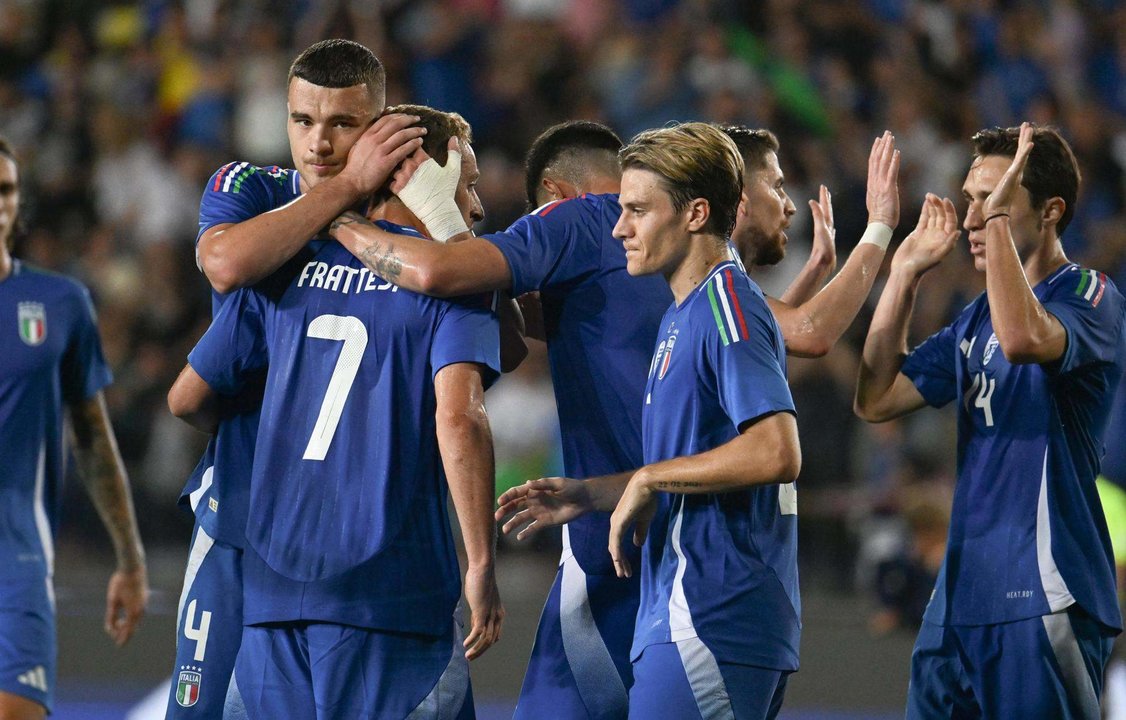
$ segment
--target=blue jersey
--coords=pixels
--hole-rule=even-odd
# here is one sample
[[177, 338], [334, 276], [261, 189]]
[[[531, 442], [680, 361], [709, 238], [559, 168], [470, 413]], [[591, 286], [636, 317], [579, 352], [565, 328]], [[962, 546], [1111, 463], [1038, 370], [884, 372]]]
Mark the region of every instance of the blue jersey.
[[57, 526], [60, 487], [66, 466], [63, 448], [64, 406], [88, 400], [112, 381], [103, 355], [88, 291], [75, 280], [34, 268], [15, 259], [10, 275], [0, 282], [0, 468], [0, 559], [0, 578], [4, 581], [48, 577], [53, 573], [53, 536]]
[[1117, 384], [1126, 366], [1123, 326], [1126, 304], [1113, 283], [1102, 274], [1069, 263], [1035, 286], [1034, 295], [1063, 326], [1067, 335], [1065, 354], [1055, 363], [1011, 365], [1000, 350], [985, 293], [969, 304], [956, 321], [917, 346], [901, 368], [929, 404], [938, 407], [957, 400], [958, 434], [957, 478], [946, 557], [925, 617], [937, 625], [975, 625], [1001, 623], [1058, 612], [1076, 602], [1106, 626], [1121, 628], [1111, 545], [1095, 484], [1105, 427]]
[[[484, 236], [504, 254], [511, 272], [513, 296], [539, 290], [561, 431], [565, 473], [579, 479], [634, 470], [642, 465], [641, 430], [642, 383], [661, 316], [673, 298], [666, 283], [658, 276], [634, 278], [628, 275], [623, 245], [611, 235], [621, 211], [617, 195], [591, 195], [547, 205], [513, 224], [507, 231]], [[606, 545], [609, 529], [609, 513], [592, 513], [568, 524], [570, 546], [584, 571], [594, 574], [615, 574]]]
[[[261, 384], [251, 383], [234, 402], [226, 403], [228, 410], [181, 494], [181, 503], [189, 505], [200, 524], [210, 536], [232, 546], [242, 547], [248, 510], [249, 482], [253, 459], [253, 451], [259, 419]], [[209, 229], [219, 224], [239, 223], [285, 205], [301, 195], [298, 171], [276, 167], [261, 168], [246, 162], [232, 162], [220, 168], [208, 182], [201, 201], [197, 241]], [[217, 314], [228, 296], [212, 291], [213, 315]]]
[[[774, 484], [725, 493], [693, 495], [658, 493], [659, 505], [643, 549], [642, 590], [632, 653], [635, 661], [649, 645], [699, 638], [719, 661], [788, 671], [797, 670], [800, 627], [800, 602], [798, 593], [796, 492], [792, 484]], [[649, 372], [643, 408], [645, 464], [707, 452], [737, 437], [740, 427], [776, 412], [795, 412], [785, 373], [785, 349], [782, 335], [759, 287], [731, 261], [723, 262], [678, 306], [670, 307], [664, 317]]]
[[[448, 364], [467, 362], [487, 366], [490, 381], [499, 367], [499, 326], [487, 301], [450, 302], [403, 291], [371, 273], [341, 245], [329, 241], [311, 257], [289, 264], [275, 291], [241, 290], [226, 303], [188, 359], [191, 365], [216, 392], [229, 395], [242, 389], [247, 375], [268, 366], [251, 486], [253, 512], [247, 523], [245, 623], [315, 620], [382, 629], [434, 633], [446, 631], [460, 590], [458, 566], [446, 510], [446, 488], [436, 441], [434, 375]], [[414, 233], [386, 222], [379, 224], [391, 232]]]
[[1120, 382], [1106, 430], [1105, 437], [1108, 441], [1104, 444], [1106, 453], [1102, 460], [1101, 467], [1102, 476], [1126, 490], [1126, 443], [1121, 440], [1126, 437], [1126, 383]]

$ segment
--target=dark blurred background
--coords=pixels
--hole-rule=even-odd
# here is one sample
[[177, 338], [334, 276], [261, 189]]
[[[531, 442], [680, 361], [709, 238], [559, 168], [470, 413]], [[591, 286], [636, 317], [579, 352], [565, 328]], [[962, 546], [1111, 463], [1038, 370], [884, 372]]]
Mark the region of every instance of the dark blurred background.
[[[1113, 0], [954, 1], [898, 0], [352, 0], [182, 0], [178, 1], [0, 0], [0, 130], [16, 147], [21, 159], [24, 232], [16, 253], [34, 263], [74, 275], [91, 287], [115, 384], [107, 392], [116, 431], [131, 476], [155, 592], [147, 623], [130, 648], [115, 652], [99, 630], [110, 560], [108, 542], [78, 484], [69, 483], [59, 549], [60, 718], [121, 717], [171, 671], [175, 610], [192, 522], [174, 504], [205, 440], [166, 413], [164, 395], [209, 318], [208, 287], [193, 261], [198, 201], [209, 174], [231, 159], [289, 166], [285, 109], [287, 65], [301, 49], [324, 37], [350, 37], [371, 47], [388, 68], [388, 103], [417, 102], [459, 112], [471, 122], [482, 175], [479, 190], [488, 216], [476, 231], [501, 230], [524, 211], [522, 157], [533, 137], [553, 122], [582, 117], [607, 122], [623, 137], [667, 122], [702, 119], [768, 127], [782, 140], [781, 164], [797, 208], [786, 262], [755, 276], [768, 292], [778, 295], [808, 256], [810, 220], [806, 202], [823, 182], [833, 191], [840, 262], [863, 232], [866, 159], [873, 137], [890, 128], [903, 150], [901, 236], [913, 226], [925, 191], [959, 199], [972, 135], [979, 128], [1030, 120], [1058, 125], [1077, 153], [1084, 177], [1077, 213], [1063, 240], [1070, 258], [1105, 271], [1121, 283], [1126, 269], [1126, 9]], [[867, 427], [850, 413], [857, 358], [879, 284], [870, 303], [839, 346], [822, 360], [789, 362], [804, 455], [800, 487], [801, 568], [805, 614], [803, 669], [791, 682], [784, 718], [865, 718], [901, 715], [912, 635], [942, 556], [953, 476], [954, 430], [951, 412], [922, 412], [906, 421]], [[502, 542], [500, 571], [510, 618], [504, 640], [472, 669], [483, 717], [505, 717], [511, 708], [559, 550], [557, 535], [526, 544]], [[559, 470], [554, 401], [541, 344], [521, 369], [488, 392], [497, 449], [499, 488]], [[984, 287], [962, 246], [924, 281], [914, 319], [912, 343], [946, 323]]]

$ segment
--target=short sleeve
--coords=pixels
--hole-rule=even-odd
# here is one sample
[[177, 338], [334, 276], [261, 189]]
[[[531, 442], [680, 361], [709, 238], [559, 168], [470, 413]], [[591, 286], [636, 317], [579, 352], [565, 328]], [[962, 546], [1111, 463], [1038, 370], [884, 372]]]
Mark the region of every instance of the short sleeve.
[[112, 382], [112, 374], [106, 362], [98, 332], [95, 313], [89, 293], [84, 287], [79, 287], [75, 297], [73, 327], [66, 351], [61, 364], [61, 378], [64, 401], [70, 404], [87, 400]]
[[504, 232], [490, 234], [483, 236], [501, 251], [509, 266], [512, 283], [512, 296], [516, 296], [579, 280], [597, 270], [601, 262], [601, 222], [594, 210], [593, 201], [574, 199], [552, 203], [518, 220]]
[[1114, 283], [1104, 274], [1087, 268], [1062, 274], [1044, 304], [1045, 309], [1059, 320], [1067, 335], [1066, 348], [1056, 370], [1060, 373], [1066, 373], [1085, 365], [1103, 362], [1113, 362], [1118, 355], [1122, 338], [1124, 301]]
[[[764, 299], [749, 290], [709, 281], [705, 327], [705, 346], [716, 372], [717, 393], [720, 404], [736, 428], [769, 414], [780, 412], [796, 412], [781, 360], [782, 346], [781, 336]], [[722, 273], [715, 278], [722, 280]]]
[[200, 205], [197, 243], [204, 232], [216, 225], [241, 222], [274, 209], [276, 202], [276, 195], [289, 180], [279, 169], [272, 172], [246, 162], [232, 162], [222, 167], [213, 174], [205, 188]]
[[953, 325], [949, 325], [928, 338], [911, 351], [900, 370], [915, 386], [928, 404], [935, 407], [941, 407], [957, 398], [956, 355], [956, 333]]
[[264, 317], [265, 305], [260, 295], [252, 289], [241, 289], [227, 299], [207, 330], [190, 353], [188, 361], [191, 366], [210, 387], [219, 394], [230, 395], [242, 389], [250, 373], [263, 368], [268, 364]]
[[430, 351], [431, 372], [435, 375], [445, 366], [456, 363], [473, 363], [482, 365], [488, 368], [484, 378], [485, 388], [489, 387], [500, 374], [499, 322], [493, 310], [494, 293], [476, 296], [469, 296], [441, 302], [446, 305], [439, 318]]

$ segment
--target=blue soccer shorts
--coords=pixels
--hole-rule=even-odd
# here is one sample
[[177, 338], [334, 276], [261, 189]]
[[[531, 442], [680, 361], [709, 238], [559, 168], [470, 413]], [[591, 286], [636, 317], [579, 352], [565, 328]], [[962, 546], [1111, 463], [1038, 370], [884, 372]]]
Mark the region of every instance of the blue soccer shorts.
[[566, 550], [544, 608], [513, 720], [541, 720], [548, 717], [563, 720], [621, 720], [628, 716], [628, 691], [633, 682], [630, 654], [640, 592], [640, 575], [624, 579], [614, 576], [586, 574], [571, 553]]
[[942, 626], [924, 622], [913, 650], [906, 716], [908, 720], [992, 718], [1020, 718], [1024, 720], [1064, 720], [1071, 719], [1098, 720], [1104, 672], [1116, 633], [1074, 605], [1066, 611], [1013, 622], [979, 626]]
[[0, 589], [0, 690], [31, 700], [52, 711], [57, 667], [57, 643], [52, 582], [49, 578], [42, 576], [23, 579], [4, 580]]
[[772, 720], [777, 717], [783, 703], [789, 672], [746, 665], [719, 662], [698, 637], [647, 646], [634, 664], [635, 683], [630, 691], [630, 718], [638, 720], [653, 718], [666, 718], [714, 720]]
[[308, 622], [245, 626], [242, 647], [235, 667], [236, 682], [250, 720], [368, 718], [447, 720], [473, 720], [474, 714], [468, 666], [461, 643], [461, 636], [451, 619], [449, 631], [440, 637], [378, 631], [344, 625]]
[[[178, 610], [176, 654], [165, 720], [221, 720], [225, 717], [239, 717], [237, 688], [230, 688], [243, 630], [242, 550], [214, 540], [196, 523]], [[224, 714], [229, 692], [233, 706]]]

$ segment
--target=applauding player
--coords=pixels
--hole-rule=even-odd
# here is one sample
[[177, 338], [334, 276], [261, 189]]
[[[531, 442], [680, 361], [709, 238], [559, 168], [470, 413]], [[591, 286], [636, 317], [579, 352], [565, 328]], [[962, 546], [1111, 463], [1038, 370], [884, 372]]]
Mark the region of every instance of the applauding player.
[[958, 236], [954, 204], [928, 195], [918, 226], [897, 251], [865, 344], [854, 405], [860, 417], [876, 423], [931, 405], [958, 402], [958, 473], [946, 557], [913, 652], [907, 718], [1098, 718], [1103, 675], [1114, 635], [1121, 630], [1111, 546], [1095, 485], [1107, 416], [1126, 361], [1123, 296], [1105, 275], [1069, 262], [1058, 239], [1073, 215], [1079, 184], [1078, 163], [1058, 132], [1025, 124], [1018, 128], [984, 130], [974, 137], [974, 159], [962, 188], [968, 208], [964, 223], [976, 268], [986, 273], [986, 290], [955, 321], [906, 354], [907, 328], [921, 276], [948, 255]]

